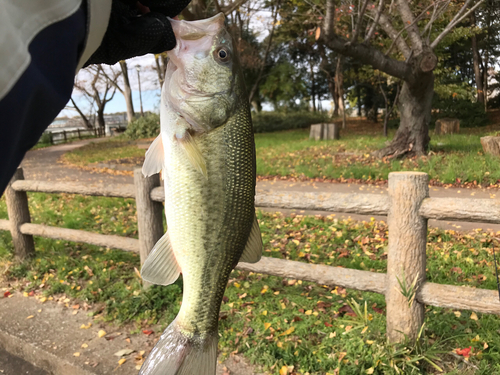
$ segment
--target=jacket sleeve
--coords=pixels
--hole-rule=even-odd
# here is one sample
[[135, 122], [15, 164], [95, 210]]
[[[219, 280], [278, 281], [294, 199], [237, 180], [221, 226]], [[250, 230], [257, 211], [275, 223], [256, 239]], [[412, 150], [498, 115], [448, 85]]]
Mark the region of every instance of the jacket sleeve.
[[111, 6], [111, 0], [33, 0], [27, 1], [9, 0], [1, 1], [2, 7], [0, 14], [0, 34], [3, 38], [0, 42], [0, 194], [4, 192], [5, 187], [27, 151], [36, 144], [43, 132], [67, 103], [71, 95], [75, 73], [99, 46], [107, 27]]

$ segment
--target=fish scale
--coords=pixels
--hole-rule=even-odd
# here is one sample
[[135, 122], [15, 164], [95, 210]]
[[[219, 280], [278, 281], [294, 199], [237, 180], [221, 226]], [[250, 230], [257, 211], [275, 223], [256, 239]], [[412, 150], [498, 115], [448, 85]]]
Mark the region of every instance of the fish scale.
[[142, 279], [156, 284], [167, 285], [175, 281], [181, 271], [183, 275], [183, 299], [179, 314], [167, 328], [141, 368], [140, 375], [215, 375], [218, 334], [218, 322], [220, 307], [230, 273], [239, 261], [254, 262], [259, 261], [262, 251], [262, 242], [254, 205], [256, 172], [255, 149], [249, 104], [237, 58], [229, 33], [225, 29], [222, 14], [207, 20], [189, 22], [172, 20], [172, 25], [179, 44], [171, 54], [162, 91], [160, 111], [161, 133], [147, 152], [143, 171], [147, 176], [162, 169], [165, 181], [165, 209], [168, 231], [156, 245], [141, 269]]

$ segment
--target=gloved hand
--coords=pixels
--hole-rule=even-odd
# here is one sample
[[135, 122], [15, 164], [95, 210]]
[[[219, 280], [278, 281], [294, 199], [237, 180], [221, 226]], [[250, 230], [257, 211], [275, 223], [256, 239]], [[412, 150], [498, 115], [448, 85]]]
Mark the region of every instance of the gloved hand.
[[176, 42], [174, 34], [167, 16], [172, 18], [177, 15], [189, 4], [190, 0], [144, 0], [140, 2], [133, 0], [113, 0], [111, 13], [108, 27], [101, 44], [84, 66], [102, 63], [111, 65], [121, 60], [150, 53], [156, 54], [175, 48]]

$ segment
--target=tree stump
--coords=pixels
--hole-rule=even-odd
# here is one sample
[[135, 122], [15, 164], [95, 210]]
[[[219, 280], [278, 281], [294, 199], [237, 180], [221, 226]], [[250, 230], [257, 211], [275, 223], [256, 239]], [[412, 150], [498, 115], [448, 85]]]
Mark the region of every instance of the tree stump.
[[484, 152], [495, 156], [500, 156], [500, 136], [487, 136], [485, 137], [481, 137], [480, 139]]
[[435, 134], [437, 135], [454, 134], [458, 134], [460, 130], [460, 122], [458, 119], [452, 118], [443, 118], [437, 120], [435, 126]]
[[336, 140], [340, 139], [340, 132], [341, 124], [333, 123], [323, 123], [311, 125], [310, 132], [310, 139], [314, 139], [315, 141], [324, 140]]

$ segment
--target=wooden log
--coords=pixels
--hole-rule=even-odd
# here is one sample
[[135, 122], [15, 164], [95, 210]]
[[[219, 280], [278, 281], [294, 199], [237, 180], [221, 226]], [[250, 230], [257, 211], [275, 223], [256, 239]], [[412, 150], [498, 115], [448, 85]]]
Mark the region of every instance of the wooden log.
[[323, 124], [314, 124], [310, 126], [310, 134], [309, 138], [318, 141], [322, 139], [323, 129]]
[[347, 288], [384, 294], [386, 286], [386, 274], [330, 266], [311, 264], [288, 260], [266, 257], [262, 257], [260, 261], [253, 264], [240, 262], [235, 269], [266, 274], [286, 278], [303, 280], [317, 283], [321, 285], [334, 286], [341, 286]]
[[419, 302], [426, 305], [448, 308], [459, 310], [468, 310], [483, 313], [500, 315], [500, 304], [498, 290], [489, 290], [466, 287], [439, 284], [426, 282], [419, 290], [416, 297]]
[[12, 184], [13, 189], [17, 191], [26, 191], [52, 193], [63, 193], [84, 195], [91, 196], [119, 197], [126, 198], [135, 198], [135, 186], [131, 184], [109, 184], [105, 185], [99, 184], [83, 184], [80, 182], [65, 182], [45, 181], [23, 180], [18, 180]]
[[[144, 177], [140, 168], [134, 170], [134, 182], [136, 190], [136, 195], [137, 217], [140, 248], [140, 253], [141, 267], [145, 260], [156, 243], [164, 235], [163, 222], [163, 205], [151, 199], [151, 192], [155, 187], [160, 186], [160, 178], [158, 174], [148, 177]], [[149, 283], [143, 282], [144, 289], [149, 287]]]
[[340, 130], [341, 126], [340, 124], [332, 123], [325, 123], [324, 125], [323, 123], [323, 128], [322, 139], [325, 140], [336, 140], [340, 139]]
[[[390, 342], [403, 342], [406, 336], [411, 340], [415, 340], [424, 321], [424, 305], [414, 299], [414, 294], [408, 293], [414, 283], [416, 289], [424, 283], [426, 275], [426, 260], [427, 220], [419, 215], [419, 208], [423, 200], [428, 197], [428, 174], [420, 172], [391, 172], [389, 176], [389, 195], [391, 202], [388, 217], [388, 225], [389, 231], [386, 297], [387, 311], [387, 334]], [[406, 283], [406, 293], [403, 287], [399, 283]]]
[[340, 131], [341, 125], [334, 123], [323, 123], [311, 125], [310, 130], [310, 134], [309, 138], [316, 141], [323, 140], [335, 140], [340, 139]]
[[458, 134], [460, 130], [460, 122], [458, 119], [454, 118], [444, 118], [436, 120], [435, 129], [435, 134], [437, 135], [454, 134]]
[[[371, 215], [387, 215], [389, 208], [389, 199], [388, 195], [366, 194], [330, 193], [320, 193], [322, 194], [288, 191], [279, 191], [267, 192], [258, 191], [255, 203], [256, 207], [265, 207], [283, 209], [316, 210], [330, 212], [341, 212]], [[158, 202], [164, 202], [164, 188], [154, 188], [151, 193], [151, 199]]]
[[486, 154], [490, 154], [496, 156], [500, 156], [500, 136], [487, 136], [485, 137], [481, 137], [480, 139], [483, 150]]
[[418, 213], [424, 217], [429, 219], [463, 221], [500, 224], [500, 200], [496, 199], [474, 199], [466, 198], [462, 199], [450, 198], [428, 198], [423, 201]]
[[24, 179], [23, 171], [22, 168], [18, 168], [15, 173], [5, 191], [6, 201], [12, 239], [15, 251], [15, 257], [20, 260], [24, 260], [34, 256], [35, 252], [33, 237], [29, 235], [24, 234], [20, 231], [20, 227], [22, 224], [31, 222], [27, 196], [26, 192], [15, 191], [11, 185], [16, 181]]
[[39, 224], [22, 224], [19, 230], [24, 234], [32, 236], [37, 236], [74, 242], [78, 242], [90, 244], [103, 247], [119, 249], [139, 253], [139, 240], [136, 239], [113, 235], [106, 235], [79, 230], [70, 229], [47, 226]]

